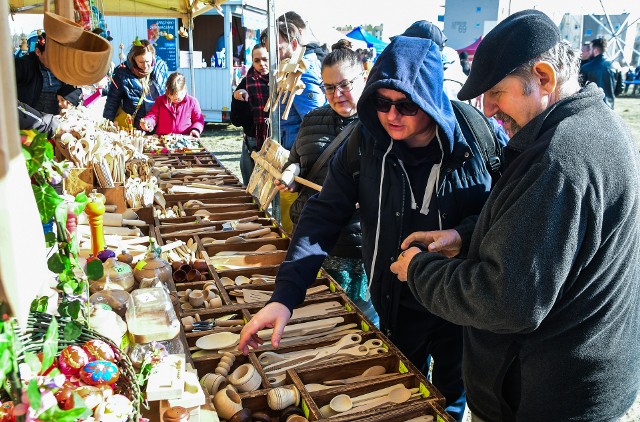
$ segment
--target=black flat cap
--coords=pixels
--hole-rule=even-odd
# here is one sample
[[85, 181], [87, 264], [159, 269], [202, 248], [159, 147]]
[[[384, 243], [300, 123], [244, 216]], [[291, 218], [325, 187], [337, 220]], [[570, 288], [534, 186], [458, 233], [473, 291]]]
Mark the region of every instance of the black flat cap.
[[508, 17], [491, 30], [479, 44], [472, 61], [471, 71], [467, 80], [457, 95], [460, 100], [468, 100], [481, 95], [499, 82], [519, 66], [547, 51], [560, 42], [562, 38], [559, 29], [547, 15], [537, 10], [524, 10]]
[[[441, 30], [437, 26], [430, 22], [425, 20], [421, 20], [415, 22], [401, 34], [403, 36], [419, 38], [429, 39], [435, 42], [439, 47], [441, 51], [447, 40], [447, 38]], [[390, 40], [394, 40], [395, 36], [390, 38]]]

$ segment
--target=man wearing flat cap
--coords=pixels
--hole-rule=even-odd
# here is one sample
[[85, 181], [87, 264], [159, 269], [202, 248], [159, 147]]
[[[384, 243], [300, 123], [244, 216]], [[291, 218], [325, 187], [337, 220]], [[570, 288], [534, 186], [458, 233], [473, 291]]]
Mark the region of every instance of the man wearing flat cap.
[[[563, 40], [555, 24], [540, 11], [528, 10], [513, 14], [494, 28], [479, 45], [469, 78], [459, 93], [459, 99], [468, 99], [484, 93], [484, 114], [502, 119], [513, 135], [504, 151], [505, 169], [476, 221], [469, 220], [470, 229], [412, 233], [401, 245], [407, 249], [390, 268], [402, 280], [407, 280], [411, 291], [430, 312], [464, 327], [463, 371], [468, 405], [476, 421], [610, 421], [619, 419], [635, 400], [640, 381], [640, 198], [638, 150], [626, 125], [603, 101], [603, 93], [593, 83], [581, 89], [578, 76], [579, 55]], [[408, 245], [415, 240], [427, 244], [427, 253]]]

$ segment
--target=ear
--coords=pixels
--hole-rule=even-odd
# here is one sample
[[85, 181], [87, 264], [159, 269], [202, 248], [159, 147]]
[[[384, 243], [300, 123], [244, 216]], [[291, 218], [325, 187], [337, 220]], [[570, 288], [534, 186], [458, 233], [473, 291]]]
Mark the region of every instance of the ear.
[[294, 51], [298, 50], [299, 42], [297, 38], [293, 38], [291, 41], [291, 46]]
[[540, 86], [543, 92], [549, 94], [555, 92], [557, 85], [556, 71], [552, 65], [548, 62], [544, 61], [540, 61], [533, 65], [532, 70], [536, 78], [539, 80]]

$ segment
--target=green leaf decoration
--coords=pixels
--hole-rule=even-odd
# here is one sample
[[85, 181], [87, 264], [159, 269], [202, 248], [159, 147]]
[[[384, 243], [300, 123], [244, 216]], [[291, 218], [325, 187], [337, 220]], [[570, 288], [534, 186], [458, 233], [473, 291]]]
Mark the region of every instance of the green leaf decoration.
[[48, 297], [46, 296], [41, 296], [33, 300], [30, 306], [30, 311], [41, 312], [45, 312], [48, 306]]
[[45, 242], [48, 248], [49, 247], [54, 245], [56, 241], [56, 237], [55, 233], [51, 232], [49, 232], [45, 234]]
[[71, 341], [77, 339], [81, 335], [83, 327], [81, 323], [77, 321], [70, 321], [65, 325], [64, 330], [64, 340]]
[[68, 266], [68, 258], [58, 253], [54, 253], [47, 261], [48, 269], [54, 273], [59, 274], [63, 272]]
[[56, 405], [54, 405], [39, 415], [37, 419], [46, 422], [72, 422], [86, 418], [92, 414], [91, 410], [87, 408], [85, 403], [79, 395], [74, 392], [73, 395], [74, 408], [65, 411], [61, 409]]
[[47, 184], [43, 185], [35, 185], [31, 184], [32, 188], [41, 219], [41, 223], [48, 223], [54, 215], [56, 208], [63, 200], [51, 186]]
[[1, 379], [0, 385], [4, 385], [4, 381], [6, 377], [12, 370], [13, 366], [12, 362], [13, 362], [11, 350], [12, 345], [10, 345], [2, 351], [0, 365], [0, 381]]
[[29, 367], [34, 374], [38, 374], [40, 373], [43, 366], [41, 362], [38, 358], [36, 354], [31, 352], [27, 352], [26, 354], [25, 352], [25, 362]]
[[99, 259], [95, 259], [87, 264], [87, 276], [90, 280], [94, 281], [98, 280], [102, 278], [104, 274], [104, 270], [103, 263]]
[[38, 386], [38, 381], [34, 377], [29, 383], [27, 389], [27, 394], [30, 404], [33, 409], [40, 409], [41, 403], [41, 397], [40, 392]]
[[46, 138], [46, 135], [38, 134], [34, 139], [29, 147], [29, 151], [31, 155], [30, 163], [28, 164], [29, 176], [33, 176], [42, 166], [44, 162], [53, 157], [48, 155], [47, 145], [51, 149], [51, 145]]
[[58, 323], [56, 318], [53, 316], [50, 324], [45, 335], [43, 346], [43, 351], [42, 368], [49, 368], [52, 364], [57, 353], [58, 345]]
[[87, 197], [85, 192], [83, 191], [76, 195], [74, 200], [75, 204], [75, 208], [73, 210], [74, 214], [77, 215], [81, 214], [84, 210], [88, 201], [88, 197]]
[[32, 159], [32, 155], [29, 150], [25, 147], [23, 145], [22, 150], [22, 152], [23, 156], [27, 162], [27, 165], [29, 165], [29, 161]]
[[60, 228], [61, 232], [65, 234], [64, 240], [66, 241], [66, 225], [68, 213], [68, 208], [67, 203], [63, 201], [58, 204], [55, 209], [54, 218], [55, 216], [56, 223]]

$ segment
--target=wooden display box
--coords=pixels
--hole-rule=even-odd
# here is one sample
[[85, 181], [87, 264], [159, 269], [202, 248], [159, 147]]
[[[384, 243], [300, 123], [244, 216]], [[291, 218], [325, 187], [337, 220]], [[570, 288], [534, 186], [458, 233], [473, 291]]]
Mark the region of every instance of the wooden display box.
[[127, 206], [125, 195], [125, 190], [124, 186], [117, 186], [112, 188], [102, 188], [100, 187], [96, 188], [98, 192], [104, 195], [106, 200], [105, 203], [107, 205], [116, 205], [116, 213], [122, 213], [126, 210]]

